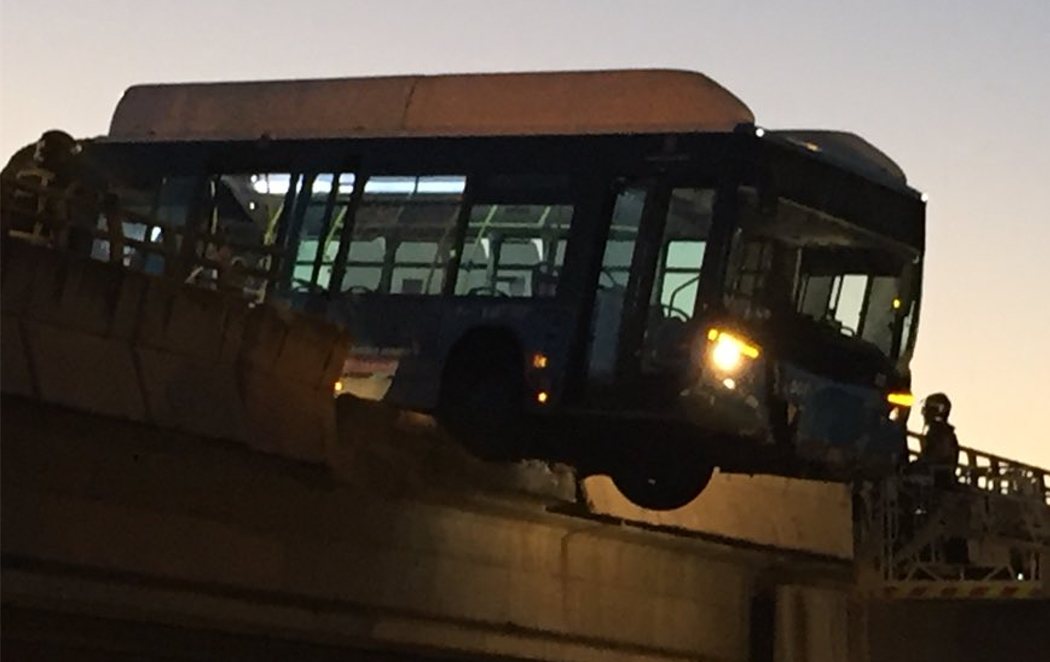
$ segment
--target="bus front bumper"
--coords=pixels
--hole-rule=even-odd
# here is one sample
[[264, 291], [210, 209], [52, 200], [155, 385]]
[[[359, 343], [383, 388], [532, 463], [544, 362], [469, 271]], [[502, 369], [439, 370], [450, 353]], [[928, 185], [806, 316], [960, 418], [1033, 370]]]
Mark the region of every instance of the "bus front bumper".
[[770, 457], [782, 459], [785, 467], [806, 467], [806, 474], [838, 478], [860, 475], [882, 475], [893, 470], [906, 450], [906, 421], [889, 419], [884, 393], [877, 388], [847, 384], [813, 374], [789, 364], [775, 365], [775, 389], [768, 388], [765, 369], [728, 380], [701, 374], [693, 384], [680, 393], [679, 406], [683, 418], [702, 435], [713, 439], [738, 440], [742, 447], [739, 454], [727, 453], [740, 461], [742, 471], [748, 471], [749, 453], [753, 453], [755, 466], [763, 466]]

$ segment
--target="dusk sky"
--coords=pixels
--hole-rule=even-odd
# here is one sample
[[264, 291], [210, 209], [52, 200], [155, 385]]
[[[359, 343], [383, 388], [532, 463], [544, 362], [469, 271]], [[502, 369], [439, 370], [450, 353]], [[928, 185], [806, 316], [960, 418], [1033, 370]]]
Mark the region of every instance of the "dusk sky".
[[773, 128], [822, 128], [855, 131], [885, 151], [903, 167], [913, 186], [930, 194], [924, 302], [914, 374], [917, 395], [944, 390], [955, 400], [954, 418], [962, 444], [1050, 468], [1050, 434], [1047, 430], [1050, 356], [1050, 86], [1050, 0], [943, 0], [915, 2], [561, 1], [261, 1], [3, 0], [0, 4], [0, 158], [4, 159], [48, 128], [62, 128], [79, 137], [103, 134], [122, 90], [135, 83], [488, 71], [669, 67], [702, 71], [729, 88], [752, 108], [760, 125]]

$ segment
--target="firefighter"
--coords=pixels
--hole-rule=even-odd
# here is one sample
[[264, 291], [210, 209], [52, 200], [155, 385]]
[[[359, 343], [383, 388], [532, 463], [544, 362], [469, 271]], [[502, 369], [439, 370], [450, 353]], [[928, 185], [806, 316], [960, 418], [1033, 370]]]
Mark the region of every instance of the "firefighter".
[[924, 421], [924, 433], [921, 443], [920, 462], [931, 472], [935, 488], [950, 488], [955, 482], [955, 471], [958, 463], [959, 445], [954, 427], [947, 421], [951, 410], [951, 402], [944, 393], [934, 393], [926, 398], [921, 411]]
[[60, 233], [66, 235], [66, 242], [77, 252], [90, 252], [91, 238], [86, 226], [92, 226], [98, 211], [83, 208], [85, 200], [90, 208], [92, 199], [84, 200], [85, 190], [80, 174], [81, 165], [78, 160], [80, 145], [69, 134], [59, 130], [50, 130], [43, 133], [39, 140], [15, 153], [3, 170], [4, 202], [10, 205], [10, 212], [5, 219], [4, 235], [11, 231], [53, 242]]
[[56, 153], [60, 151], [58, 145], [61, 140], [56, 132], [48, 131], [38, 141], [22, 148], [13, 155], [2, 171], [3, 199], [5, 210], [3, 234], [13, 231], [23, 236], [43, 237], [43, 217], [49, 209], [45, 193], [54, 183], [56, 176], [53, 168]]

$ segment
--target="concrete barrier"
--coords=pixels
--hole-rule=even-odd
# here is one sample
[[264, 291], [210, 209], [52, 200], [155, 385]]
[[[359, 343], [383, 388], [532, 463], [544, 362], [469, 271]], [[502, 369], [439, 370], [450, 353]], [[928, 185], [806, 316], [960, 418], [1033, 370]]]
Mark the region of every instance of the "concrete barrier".
[[12, 240], [3, 244], [2, 289], [2, 372], [0, 386], [4, 393], [31, 396], [42, 401], [211, 437], [238, 441], [264, 451], [320, 463], [336, 432], [332, 390], [348, 341], [338, 328], [320, 321], [267, 306], [252, 306], [236, 296], [190, 287], [128, 271], [116, 265], [69, 256]]
[[322, 461], [336, 434], [333, 392], [349, 343], [342, 331], [330, 324], [273, 307], [256, 307], [245, 316], [239, 368], [249, 438], [262, 449], [305, 460]]
[[18, 322], [16, 317], [3, 315], [0, 322], [0, 370], [0, 382], [3, 386], [3, 392], [23, 396], [33, 396], [37, 390], [29, 363], [29, 353], [21, 326]]
[[14, 339], [4, 342], [2, 364], [12, 363], [13, 369], [4, 371], [2, 386], [5, 392], [22, 393], [28, 391], [43, 400], [71, 407], [83, 407], [99, 413], [146, 421], [146, 409], [138, 383], [130, 338], [136, 306], [145, 282], [139, 278], [128, 278], [119, 270], [97, 268], [107, 266], [80, 260], [69, 260], [57, 253], [8, 240], [3, 246], [2, 292], [3, 296], [2, 323], [5, 337], [10, 332]]
[[43, 401], [138, 421], [149, 420], [132, 346], [125, 340], [83, 332], [56, 325], [25, 320], [21, 324], [37, 396]]

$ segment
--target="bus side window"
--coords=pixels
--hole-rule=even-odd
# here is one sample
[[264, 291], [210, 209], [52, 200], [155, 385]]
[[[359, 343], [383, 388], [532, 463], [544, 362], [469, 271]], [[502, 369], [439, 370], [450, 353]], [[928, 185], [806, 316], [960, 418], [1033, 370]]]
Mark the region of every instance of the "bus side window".
[[362, 291], [392, 294], [418, 294], [437, 295], [441, 293], [450, 257], [465, 184], [465, 176], [372, 176], [366, 183], [359, 208], [352, 222], [352, 231], [341, 291]]
[[609, 380], [615, 373], [627, 287], [630, 279], [632, 262], [648, 190], [642, 187], [630, 187], [619, 192], [614, 207], [611, 221], [603, 252], [601, 268], [598, 278], [592, 329], [592, 341], [589, 360], [589, 373], [592, 378]]
[[863, 338], [879, 347], [887, 356], [892, 352], [893, 338], [897, 315], [897, 309], [900, 305], [900, 293], [898, 279], [892, 276], [875, 276], [871, 278], [860, 331]]
[[364, 238], [351, 242], [348, 254], [346, 270], [343, 280], [343, 290], [360, 289], [376, 292], [379, 288], [385, 253], [386, 239], [380, 236], [365, 240]]
[[645, 323], [643, 369], [657, 368], [680, 360], [686, 323], [694, 315], [701, 271], [712, 219], [715, 192], [712, 188], [674, 188], [671, 192], [662, 238], [660, 255]]
[[311, 291], [315, 289], [326, 289], [329, 284], [338, 247], [338, 235], [354, 185], [354, 175], [350, 173], [337, 174], [321, 173], [313, 178], [309, 197], [305, 198], [306, 207], [302, 212], [302, 222], [293, 255], [294, 263], [291, 286], [292, 291]]
[[123, 214], [124, 236], [141, 243], [136, 249], [125, 245], [125, 263], [132, 268], [154, 274], [162, 274], [202, 286], [240, 291], [255, 300], [266, 289], [266, 280], [235, 273], [239, 264], [255, 270], [268, 268], [268, 259], [263, 256], [262, 248], [268, 227], [275, 227], [279, 208], [291, 184], [291, 176], [287, 174], [211, 174], [166, 176], [142, 189], [124, 182], [115, 182], [112, 188]]
[[[105, 260], [118, 259], [130, 268], [157, 275], [163, 274], [171, 266], [166, 262], [165, 252], [173, 252], [178, 248], [178, 240], [173, 230], [172, 236], [164, 237], [163, 228], [178, 228], [184, 225], [193, 200], [203, 181], [198, 177], [166, 177], [159, 179], [147, 178], [142, 181], [113, 181], [110, 190], [116, 197], [121, 210], [122, 232], [125, 238], [156, 245], [152, 247], [144, 246], [137, 248], [125, 244], [122, 255], [118, 258], [111, 256], [112, 247], [106, 239], [98, 238], [93, 242], [92, 255], [97, 259]], [[168, 242], [169, 251], [163, 249], [164, 242]]]
[[663, 315], [687, 319], [693, 316], [699, 281], [713, 210], [714, 190], [701, 188], [677, 188], [672, 191], [663, 236], [661, 259], [652, 298], [653, 304], [663, 310]]
[[[163, 228], [178, 228], [184, 225], [190, 210], [195, 190], [200, 184], [199, 178], [188, 176], [181, 177], [164, 177], [160, 185], [153, 211], [152, 218], [158, 223], [145, 228], [141, 238], [159, 246], [166, 246], [168, 250], [148, 251], [135, 251], [131, 259], [133, 267], [140, 268], [147, 273], [158, 275], [166, 273], [170, 268], [166, 253], [178, 247], [178, 236], [165, 237]], [[138, 233], [126, 227], [125, 232], [126, 236], [137, 236]]]
[[706, 247], [706, 240], [673, 240], [668, 244], [664, 254], [663, 275], [660, 296], [660, 304], [673, 311], [681, 311], [691, 317], [693, 315], [698, 288], [701, 266]]
[[838, 278], [834, 307], [831, 313], [831, 317], [836, 320], [842, 330], [850, 335], [858, 335], [860, 331], [860, 321], [868, 284], [868, 276], [861, 274], [844, 274]]
[[455, 287], [455, 295], [475, 295], [543, 298], [555, 296], [563, 263], [567, 238], [575, 207], [560, 200], [544, 200], [550, 196], [537, 192], [535, 203], [519, 192], [507, 203], [491, 200], [473, 206], [470, 212]]
[[727, 271], [725, 299], [728, 310], [745, 319], [767, 319], [771, 314], [767, 303], [763, 298], [767, 277], [773, 263], [773, 246], [771, 241], [760, 239], [753, 239], [738, 233], [733, 240], [734, 244]]

